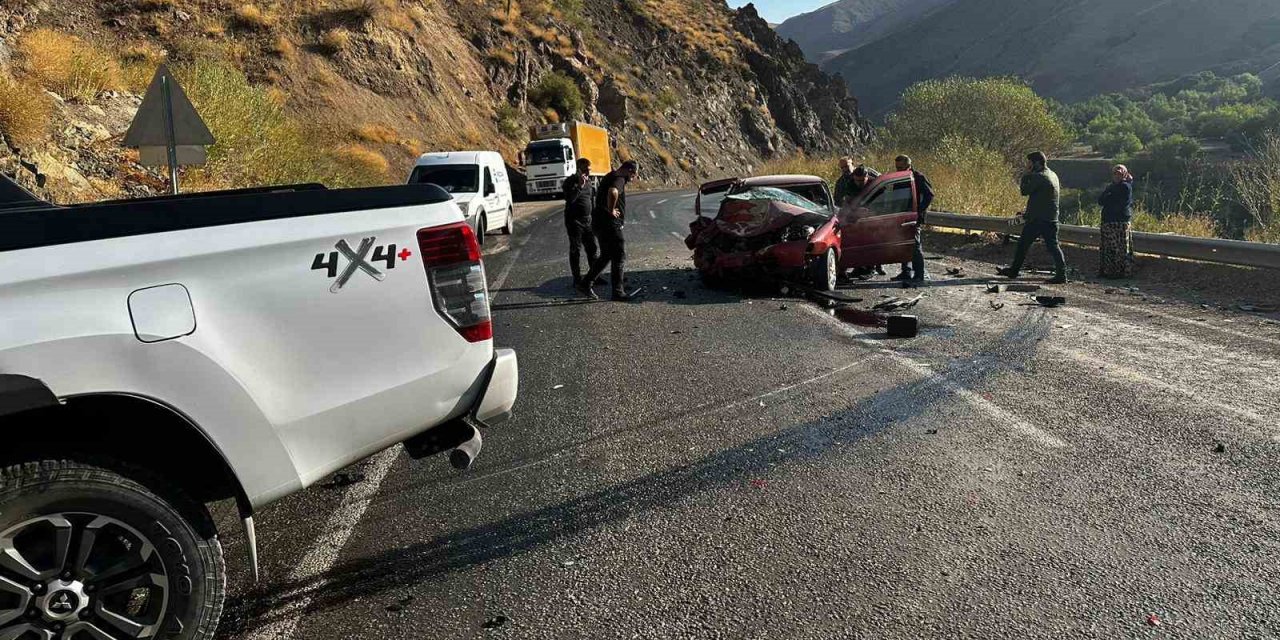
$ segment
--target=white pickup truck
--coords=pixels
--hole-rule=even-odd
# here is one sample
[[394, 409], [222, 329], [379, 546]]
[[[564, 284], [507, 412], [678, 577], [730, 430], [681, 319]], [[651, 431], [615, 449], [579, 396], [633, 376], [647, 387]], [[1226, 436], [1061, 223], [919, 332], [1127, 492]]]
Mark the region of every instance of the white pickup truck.
[[221, 548], [206, 503], [233, 498], [240, 508], [255, 576], [254, 510], [398, 442], [415, 458], [450, 450], [453, 465], [466, 468], [480, 449], [479, 428], [509, 416], [517, 394], [517, 360], [514, 351], [494, 348], [484, 270], [475, 236], [447, 192], [428, 184], [337, 190], [311, 185], [228, 191], [60, 207], [45, 203], [0, 175], [0, 638], [209, 638], [220, 618], [226, 582]]

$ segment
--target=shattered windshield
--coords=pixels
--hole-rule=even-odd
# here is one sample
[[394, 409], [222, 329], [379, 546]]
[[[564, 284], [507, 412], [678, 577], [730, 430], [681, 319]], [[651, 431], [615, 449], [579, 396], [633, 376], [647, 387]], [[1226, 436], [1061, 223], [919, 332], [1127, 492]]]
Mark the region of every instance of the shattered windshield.
[[826, 205], [817, 203], [794, 192], [788, 188], [766, 187], [753, 187], [725, 196], [724, 201], [744, 201], [769, 200], [781, 202], [795, 206], [828, 218], [832, 213]]

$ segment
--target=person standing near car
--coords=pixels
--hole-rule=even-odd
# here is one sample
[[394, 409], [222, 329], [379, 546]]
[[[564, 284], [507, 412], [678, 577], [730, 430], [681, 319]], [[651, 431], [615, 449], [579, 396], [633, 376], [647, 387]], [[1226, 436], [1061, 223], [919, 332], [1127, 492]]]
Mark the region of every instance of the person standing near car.
[[1048, 284], [1063, 284], [1067, 282], [1065, 259], [1058, 240], [1060, 205], [1060, 183], [1057, 175], [1047, 165], [1047, 157], [1043, 152], [1035, 151], [1027, 156], [1029, 166], [1021, 181], [1021, 193], [1028, 198], [1023, 218], [1025, 222], [1016, 248], [1012, 264], [1008, 267], [996, 270], [998, 274], [1010, 278], [1018, 277], [1030, 245], [1038, 238], [1042, 237], [1055, 265], [1055, 276], [1049, 280]]
[[902, 263], [900, 273], [892, 279], [902, 281], [909, 286], [913, 286], [924, 282], [926, 278], [925, 262], [922, 247], [922, 236], [923, 228], [926, 223], [926, 213], [935, 196], [931, 184], [927, 178], [913, 167], [912, 159], [905, 155], [899, 155], [895, 160], [895, 167], [898, 172], [911, 171], [916, 190], [918, 219], [915, 228], [914, 249], [911, 263]]
[[854, 183], [854, 169], [852, 157], [845, 156], [839, 160], [840, 176], [835, 183], [834, 192], [834, 198], [837, 209], [843, 206], [856, 194], [860, 187], [856, 187]]
[[1100, 252], [1099, 276], [1103, 278], [1125, 278], [1132, 275], [1133, 265], [1131, 229], [1133, 198], [1133, 177], [1125, 165], [1115, 165], [1112, 174], [1112, 182], [1099, 197], [1098, 201], [1102, 208], [1100, 232], [1101, 237]]
[[601, 254], [592, 265], [590, 270], [578, 284], [578, 291], [589, 298], [598, 298], [592, 289], [593, 284], [607, 266], [611, 266], [612, 300], [617, 301], [630, 301], [636, 297], [640, 290], [626, 291], [624, 284], [625, 241], [623, 237], [626, 203], [626, 185], [638, 174], [638, 163], [632, 159], [622, 163], [619, 168], [609, 173], [601, 180], [592, 217], [593, 229], [601, 246]]
[[569, 263], [574, 286], [577, 287], [581, 281], [581, 253], [585, 248], [588, 270], [600, 255], [592, 228], [592, 213], [596, 198], [596, 189], [590, 175], [590, 159], [580, 157], [577, 161], [577, 173], [566, 178], [563, 187], [565, 206], [564, 210], [566, 229], [569, 239]]

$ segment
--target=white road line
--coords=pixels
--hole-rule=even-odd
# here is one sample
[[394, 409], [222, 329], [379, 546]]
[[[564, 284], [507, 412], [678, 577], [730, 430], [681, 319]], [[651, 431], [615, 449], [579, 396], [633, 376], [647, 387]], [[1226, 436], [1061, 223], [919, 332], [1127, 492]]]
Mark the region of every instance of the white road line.
[[667, 202], [668, 202], [669, 198], [665, 198], [656, 202], [657, 205], [661, 205]]
[[654, 211], [651, 210], [647, 212], [651, 218], [656, 220], [656, 215]]
[[[322, 531], [311, 548], [286, 579], [288, 583], [306, 583], [331, 570], [400, 453], [400, 447], [392, 447], [372, 457], [365, 470], [365, 480], [350, 486], [345, 492], [340, 504], [330, 515]], [[299, 592], [284, 594], [292, 599], [279, 612], [279, 619], [249, 635], [254, 640], [287, 640], [292, 638], [315, 594], [323, 588], [324, 584], [306, 584]]]
[[671, 230], [670, 234], [678, 239], [682, 241], [686, 238], [685, 237], [679, 233]]
[[[1067, 442], [1031, 424], [978, 394], [944, 378], [937, 380], [942, 388], [967, 402], [999, 423], [1050, 448], [1064, 448], [1068, 446]], [[892, 362], [910, 370], [927, 379], [937, 378], [937, 373], [924, 365], [864, 338], [862, 332], [858, 332], [814, 306], [803, 304], [801, 308], [855, 338]]]

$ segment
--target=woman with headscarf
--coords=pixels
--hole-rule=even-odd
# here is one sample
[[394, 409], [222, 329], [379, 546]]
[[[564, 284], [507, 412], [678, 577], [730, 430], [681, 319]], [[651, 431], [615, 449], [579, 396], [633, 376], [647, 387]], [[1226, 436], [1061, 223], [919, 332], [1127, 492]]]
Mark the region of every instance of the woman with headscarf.
[[1124, 278], [1132, 275], [1133, 265], [1131, 231], [1133, 196], [1133, 177], [1125, 165], [1116, 165], [1112, 172], [1112, 182], [1099, 197], [1098, 201], [1102, 208], [1099, 276], [1105, 278]]

